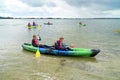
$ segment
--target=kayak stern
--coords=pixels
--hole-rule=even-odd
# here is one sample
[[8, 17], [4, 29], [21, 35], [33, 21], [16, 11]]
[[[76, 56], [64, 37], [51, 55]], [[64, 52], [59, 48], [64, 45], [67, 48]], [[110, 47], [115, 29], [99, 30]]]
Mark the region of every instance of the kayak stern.
[[100, 51], [100, 49], [93, 49], [91, 50], [92, 52], [90, 56], [91, 57], [93, 57], [97, 55]]

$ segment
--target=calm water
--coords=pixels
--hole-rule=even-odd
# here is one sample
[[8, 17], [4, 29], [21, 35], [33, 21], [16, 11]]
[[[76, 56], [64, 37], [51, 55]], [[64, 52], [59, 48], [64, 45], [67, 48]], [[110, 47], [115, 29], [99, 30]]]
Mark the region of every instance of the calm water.
[[[73, 20], [60, 20], [54, 19], [50, 20], [44, 19], [13, 19], [9, 20], [5, 19], [0, 19], [0, 80], [120, 80], [120, 34], [116, 33], [115, 31], [116, 29], [120, 29], [120, 19], [87, 19]], [[43, 55], [42, 54], [40, 58], [35, 58], [35, 54], [32, 53], [27, 51], [23, 50], [21, 46], [24, 42], [31, 42], [32, 36], [33, 34], [37, 34], [39, 33], [41, 35], [42, 39], [41, 43], [51, 45], [62, 35], [65, 39], [65, 43], [71, 45], [75, 45], [76, 47], [89, 48], [97, 48], [101, 49], [101, 51], [98, 55], [93, 58], [85, 57], [67, 57], [57, 56], [47, 55]], [[33, 22], [34, 21], [37, 23], [42, 25], [41, 30], [39, 31], [35, 29], [28, 30], [25, 25], [29, 22]], [[49, 21], [53, 23], [54, 25], [49, 26], [45, 25], [43, 25], [43, 23]], [[79, 23], [80, 21], [86, 24], [88, 26], [83, 27], [79, 27]]]

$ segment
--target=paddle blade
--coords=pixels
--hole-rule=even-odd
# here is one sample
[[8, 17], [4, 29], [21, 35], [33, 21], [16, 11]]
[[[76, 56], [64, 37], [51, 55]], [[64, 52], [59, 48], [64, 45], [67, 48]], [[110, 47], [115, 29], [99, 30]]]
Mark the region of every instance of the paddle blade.
[[36, 57], [40, 57], [40, 51], [38, 49], [36, 52], [36, 56], [35, 54]]
[[40, 30], [40, 25], [38, 25], [38, 30]]

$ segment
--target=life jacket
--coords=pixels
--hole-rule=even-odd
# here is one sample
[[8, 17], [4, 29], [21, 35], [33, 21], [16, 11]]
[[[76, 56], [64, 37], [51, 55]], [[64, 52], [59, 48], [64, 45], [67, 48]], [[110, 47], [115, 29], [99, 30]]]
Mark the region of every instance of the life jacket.
[[28, 23], [28, 27], [31, 27], [31, 25], [32, 24]]
[[38, 40], [36, 39], [32, 39], [32, 45], [36, 47], [38, 47], [39, 43], [38, 45]]
[[59, 40], [55, 42], [55, 48], [57, 49], [61, 49], [62, 47], [62, 42], [61, 44], [60, 40]]

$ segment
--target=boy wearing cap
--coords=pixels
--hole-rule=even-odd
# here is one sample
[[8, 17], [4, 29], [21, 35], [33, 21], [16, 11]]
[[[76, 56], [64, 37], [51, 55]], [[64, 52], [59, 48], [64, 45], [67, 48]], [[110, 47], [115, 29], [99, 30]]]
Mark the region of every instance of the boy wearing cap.
[[64, 38], [62, 37], [60, 37], [59, 40], [58, 39], [55, 43], [55, 49], [62, 50], [72, 50], [68, 47], [65, 48], [63, 45], [63, 42]]

